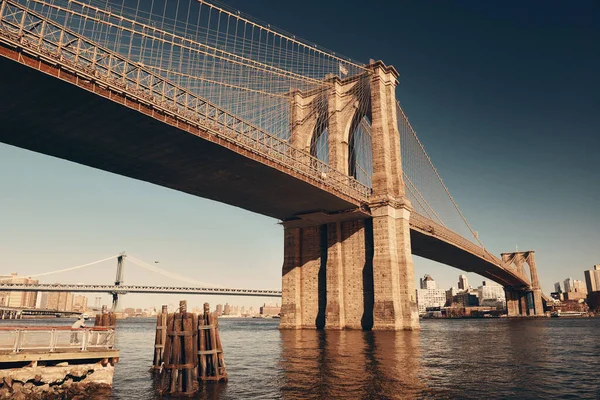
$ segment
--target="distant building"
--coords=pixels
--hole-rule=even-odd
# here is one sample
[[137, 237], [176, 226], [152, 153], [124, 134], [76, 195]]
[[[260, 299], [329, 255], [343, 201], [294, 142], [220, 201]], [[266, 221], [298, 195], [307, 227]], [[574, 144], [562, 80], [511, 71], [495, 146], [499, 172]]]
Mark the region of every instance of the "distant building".
[[479, 305], [479, 299], [477, 295], [473, 293], [466, 292], [462, 292], [454, 296], [451, 304], [455, 306], [466, 307], [475, 307]]
[[573, 283], [573, 288], [575, 292], [580, 293], [585, 293], [587, 296], [587, 291], [586, 287], [585, 282], [578, 280], [574, 280]]
[[[38, 294], [37, 292], [26, 292], [11, 291], [7, 292], [0, 292], [0, 306], [11, 307], [18, 307], [33, 308], [35, 307]], [[25, 284], [38, 284], [39, 281], [28, 277], [18, 276], [16, 272], [10, 275], [0, 276], [0, 283]]]
[[600, 291], [600, 265], [594, 265], [593, 269], [584, 272], [587, 292], [590, 294], [593, 292]]
[[281, 310], [281, 306], [277, 303], [274, 305], [267, 305], [266, 303], [261, 307], [260, 308], [260, 315], [267, 316], [275, 316], [280, 314]]
[[222, 316], [223, 314], [223, 306], [222, 304], [218, 304], [216, 307], [216, 308], [215, 312], [217, 316]]
[[556, 282], [554, 285], [555, 291], [555, 293], [560, 293], [558, 294], [562, 293], [561, 285], [560, 282]]
[[70, 292], [48, 292], [47, 295], [47, 301], [46, 308], [51, 310], [64, 311], [73, 311], [73, 294]]
[[420, 279], [420, 288], [423, 289], [437, 289], [437, 285], [433, 279], [430, 275], [426, 274], [424, 277]]
[[82, 313], [87, 311], [88, 309], [88, 300], [87, 296], [79, 295], [78, 295], [74, 297], [73, 304], [73, 311], [82, 312]]
[[503, 287], [497, 283], [488, 281], [483, 281], [481, 286], [477, 289], [477, 295], [479, 299], [479, 305], [491, 305], [495, 303], [502, 304], [502, 308], [506, 303], [505, 292]]
[[428, 308], [443, 307], [446, 303], [446, 291], [442, 289], [438, 289], [437, 285], [431, 276], [425, 275], [420, 281], [420, 289], [416, 289], [416, 293], [418, 309], [420, 314], [424, 314]]
[[468, 284], [467, 276], [461, 274], [460, 276], [459, 274], [458, 289], [463, 290], [468, 290], [469, 287]]
[[586, 299], [587, 297], [587, 293], [581, 292], [577, 292], [573, 291], [571, 292], [567, 292], [563, 294], [564, 297], [564, 301], [581, 300]]
[[224, 307], [223, 315], [227, 315], [227, 316], [231, 315], [231, 307], [227, 302]]
[[573, 279], [569, 277], [570, 278], [565, 279], [563, 283], [564, 283], [564, 291], [565, 293], [572, 292], [572, 283]]
[[454, 287], [449, 288], [451, 289], [446, 290], [446, 306], [450, 306], [452, 304], [454, 296], [462, 292], [462, 291]]
[[590, 293], [589, 293], [587, 297], [587, 302], [590, 309], [591, 310], [596, 312], [600, 312], [600, 291], [595, 291]]

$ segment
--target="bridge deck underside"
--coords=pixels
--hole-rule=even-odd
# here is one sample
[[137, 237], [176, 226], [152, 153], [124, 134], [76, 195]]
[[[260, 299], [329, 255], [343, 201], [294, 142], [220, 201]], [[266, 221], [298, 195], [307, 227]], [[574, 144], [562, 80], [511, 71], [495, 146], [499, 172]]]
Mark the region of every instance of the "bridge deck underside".
[[67, 160], [232, 205], [264, 215], [284, 220], [289, 219], [298, 213], [307, 213], [320, 211], [333, 212], [357, 208], [357, 205], [273, 167], [247, 157], [220, 145], [191, 134], [127, 107], [0, 56], [0, 142]]
[[435, 261], [469, 272], [473, 272], [498, 283], [506, 287], [522, 287], [525, 283], [513, 274], [495, 264], [444, 240], [421, 231], [417, 229], [411, 228], [411, 240], [412, 254]]

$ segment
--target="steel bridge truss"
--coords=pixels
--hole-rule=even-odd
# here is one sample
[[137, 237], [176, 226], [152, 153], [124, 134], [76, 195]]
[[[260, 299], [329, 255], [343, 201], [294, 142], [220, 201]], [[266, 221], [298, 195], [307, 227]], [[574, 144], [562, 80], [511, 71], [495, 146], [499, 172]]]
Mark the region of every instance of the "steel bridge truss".
[[74, 284], [14, 284], [2, 283], [0, 286], [0, 291], [15, 291], [64, 292], [78, 292], [107, 293], [120, 295], [129, 293], [152, 294], [186, 294], [209, 295], [233, 295], [244, 296], [267, 297], [281, 297], [282, 292], [278, 290], [221, 288], [185, 287], [159, 286], [114, 285], [96, 285]]

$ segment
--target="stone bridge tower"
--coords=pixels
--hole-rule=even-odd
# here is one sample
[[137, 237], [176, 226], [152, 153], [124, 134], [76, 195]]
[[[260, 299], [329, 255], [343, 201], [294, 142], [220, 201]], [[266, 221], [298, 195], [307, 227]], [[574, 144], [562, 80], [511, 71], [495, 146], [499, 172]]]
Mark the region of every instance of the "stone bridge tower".
[[328, 134], [328, 157], [330, 166], [352, 176], [351, 150], [354, 130], [365, 114], [371, 119], [372, 145], [372, 195], [362, 214], [325, 215], [321, 213], [299, 216], [298, 220], [284, 221], [285, 238], [282, 289], [281, 329], [315, 328], [336, 329], [410, 330], [419, 328], [414, 281], [414, 266], [411, 251], [409, 223], [411, 206], [405, 195], [396, 109], [395, 91], [398, 75], [395, 69], [378, 61], [367, 66], [368, 73], [342, 80], [337, 77], [329, 78], [330, 84], [326, 90], [291, 93], [291, 144], [297, 148], [309, 150], [320, 130], [327, 128]]
[[544, 316], [544, 309], [541, 290], [538, 277], [534, 251], [502, 253], [501, 256], [505, 266], [513, 270], [526, 281], [528, 280], [525, 273], [524, 264], [528, 264], [531, 280], [531, 285], [527, 288], [505, 288], [508, 316]]

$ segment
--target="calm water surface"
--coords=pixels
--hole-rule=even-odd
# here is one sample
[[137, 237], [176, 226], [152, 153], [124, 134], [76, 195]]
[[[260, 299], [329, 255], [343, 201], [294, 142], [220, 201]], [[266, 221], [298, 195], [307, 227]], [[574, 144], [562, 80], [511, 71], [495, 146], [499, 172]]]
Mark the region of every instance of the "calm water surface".
[[[600, 318], [575, 319], [508, 320], [504, 319], [458, 320], [423, 320], [421, 332], [299, 331], [278, 331], [278, 320], [244, 319], [220, 319], [220, 327], [229, 377], [229, 383], [205, 385], [198, 399], [319, 399], [323, 398], [352, 399], [457, 398], [466, 399], [497, 398], [542, 399], [553, 398], [576, 399], [600, 399]], [[113, 399], [157, 399], [149, 370], [152, 363], [155, 326], [155, 319], [118, 320], [117, 339], [121, 354], [114, 378]], [[44, 320], [43, 323], [71, 323], [71, 320]]]

